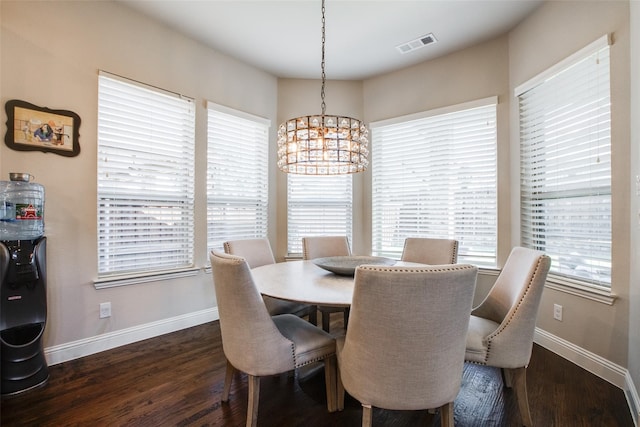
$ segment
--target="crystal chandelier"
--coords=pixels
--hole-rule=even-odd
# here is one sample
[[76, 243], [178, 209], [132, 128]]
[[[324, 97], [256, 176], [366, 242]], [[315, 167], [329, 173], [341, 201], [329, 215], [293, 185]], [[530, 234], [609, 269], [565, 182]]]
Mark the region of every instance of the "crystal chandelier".
[[321, 114], [317, 115], [303, 116], [288, 120], [280, 125], [278, 131], [278, 168], [285, 173], [289, 173], [309, 175], [328, 175], [349, 174], [365, 171], [368, 165], [368, 130], [362, 121], [350, 117], [335, 115], [326, 115], [325, 92], [325, 0], [322, 0], [322, 50], [321, 73], [322, 80], [321, 93]]

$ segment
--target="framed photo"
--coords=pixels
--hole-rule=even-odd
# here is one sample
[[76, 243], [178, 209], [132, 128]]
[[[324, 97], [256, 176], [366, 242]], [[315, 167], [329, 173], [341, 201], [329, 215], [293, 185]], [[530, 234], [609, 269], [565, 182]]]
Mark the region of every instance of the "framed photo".
[[14, 150], [51, 152], [61, 155], [71, 157], [76, 156], [80, 153], [79, 136], [80, 117], [76, 113], [65, 110], [54, 110], [44, 107], [40, 107], [21, 100], [10, 100], [5, 105], [7, 116], [7, 131], [5, 137], [5, 144]]

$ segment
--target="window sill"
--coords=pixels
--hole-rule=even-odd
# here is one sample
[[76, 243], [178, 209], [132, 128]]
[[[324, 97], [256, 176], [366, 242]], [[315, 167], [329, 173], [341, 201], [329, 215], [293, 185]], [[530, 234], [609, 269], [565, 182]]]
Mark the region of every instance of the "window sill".
[[497, 276], [500, 274], [500, 270], [496, 268], [486, 267], [479, 267], [478, 273], [481, 275], [490, 276]]
[[97, 289], [103, 289], [136, 284], [186, 277], [194, 276], [199, 273], [200, 269], [194, 268], [187, 269], [166, 272], [145, 275], [117, 276], [109, 277], [105, 278], [101, 278], [94, 280], [94, 287]]
[[[545, 286], [546, 288], [592, 300], [601, 303], [609, 305], [613, 305], [617, 297], [608, 290], [604, 289], [598, 289], [591, 286], [585, 285], [575, 281], [571, 281], [552, 275], [548, 275]], [[479, 274], [490, 276], [498, 276], [500, 273], [500, 269], [480, 268]]]
[[609, 305], [613, 305], [617, 297], [608, 290], [604, 289], [599, 289], [572, 281], [564, 280], [556, 276], [549, 275], [545, 287], [547, 288], [588, 299], [597, 302]]

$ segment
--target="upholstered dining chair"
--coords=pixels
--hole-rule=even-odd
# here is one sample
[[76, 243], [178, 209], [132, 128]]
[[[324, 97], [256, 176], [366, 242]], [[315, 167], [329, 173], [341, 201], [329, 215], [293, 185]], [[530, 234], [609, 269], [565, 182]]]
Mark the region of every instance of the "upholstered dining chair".
[[406, 238], [401, 259], [403, 261], [420, 263], [434, 265], [453, 264], [457, 263], [458, 251], [458, 241], [453, 239], [446, 239], [424, 238], [413, 237], [411, 238]]
[[415, 410], [441, 408], [441, 425], [453, 427], [453, 403], [461, 386], [464, 363], [465, 343], [477, 277], [477, 267], [465, 264], [407, 267], [361, 266], [356, 269], [350, 323], [345, 336], [337, 338], [338, 364], [338, 410], [343, 409], [345, 390], [362, 404], [363, 410], [362, 426], [372, 426], [372, 407], [394, 410]]
[[222, 402], [228, 402], [232, 379], [236, 370], [246, 373], [248, 377], [248, 393], [247, 426], [256, 426], [257, 422], [260, 384], [260, 377], [288, 372], [317, 361], [324, 361], [327, 407], [330, 412], [337, 410], [336, 389], [336, 370], [335, 339], [329, 334], [297, 316], [290, 314], [270, 316], [254, 283], [249, 266], [244, 258], [212, 250], [210, 255], [215, 291], [218, 307], [223, 349], [227, 362], [227, 367], [222, 396]]
[[[225, 241], [223, 245], [225, 253], [244, 257], [250, 268], [255, 268], [264, 265], [276, 263], [269, 241], [265, 238], [256, 238], [254, 239], [244, 239]], [[263, 296], [264, 303], [267, 307], [269, 314], [273, 315], [290, 313], [301, 317], [308, 316], [309, 321], [315, 325], [317, 324], [317, 307], [313, 305], [283, 300], [267, 296]]]
[[[303, 255], [303, 260], [309, 260], [325, 257], [336, 256], [351, 256], [351, 250], [347, 236], [316, 236], [312, 237], [302, 237]], [[330, 314], [336, 312], [342, 312], [345, 330], [347, 328], [349, 313], [349, 307], [318, 306], [317, 309], [322, 313], [322, 326], [325, 331], [330, 332]]]
[[478, 364], [502, 368], [505, 384], [508, 388], [513, 384], [523, 425], [533, 426], [529, 408], [526, 385], [526, 368], [530, 361], [537, 315], [542, 293], [551, 262], [550, 258], [542, 252], [522, 247], [514, 247], [496, 281], [486, 297], [471, 313], [465, 356], [466, 361]]

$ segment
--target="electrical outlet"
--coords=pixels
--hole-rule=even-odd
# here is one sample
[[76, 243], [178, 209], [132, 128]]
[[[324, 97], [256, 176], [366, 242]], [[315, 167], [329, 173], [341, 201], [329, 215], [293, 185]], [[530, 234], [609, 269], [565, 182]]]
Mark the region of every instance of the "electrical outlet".
[[111, 303], [109, 302], [103, 302], [105, 303], [100, 303], [99, 313], [99, 317], [102, 318], [107, 318], [111, 316]]
[[558, 304], [554, 304], [554, 308], [553, 315], [554, 319], [559, 320], [557, 321], [562, 321], [563, 315], [563, 306]]

